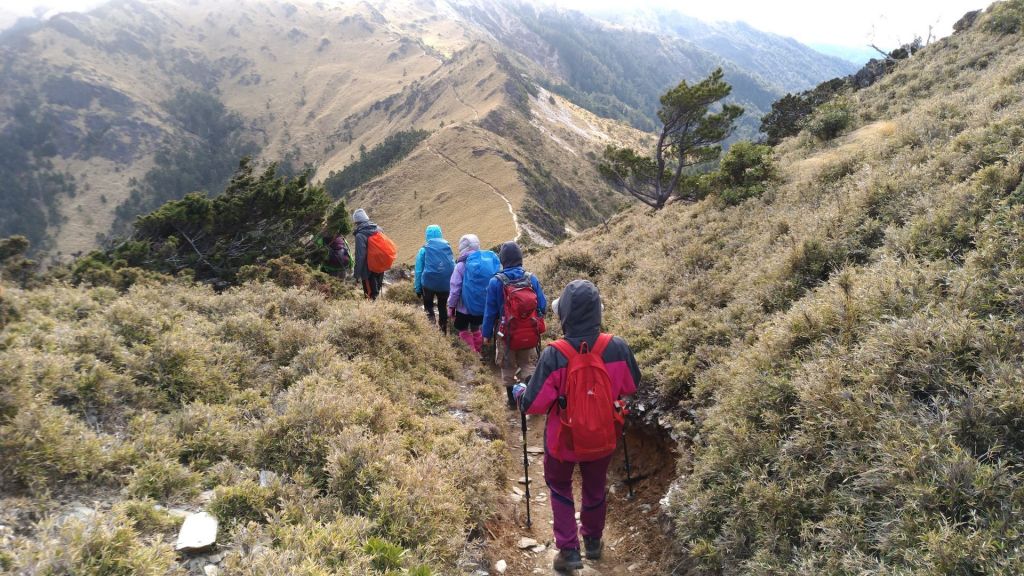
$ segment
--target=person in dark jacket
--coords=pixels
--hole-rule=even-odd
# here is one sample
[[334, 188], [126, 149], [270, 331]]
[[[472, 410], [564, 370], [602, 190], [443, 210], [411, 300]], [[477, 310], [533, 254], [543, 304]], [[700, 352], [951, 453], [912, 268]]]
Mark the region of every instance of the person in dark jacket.
[[[493, 340], [496, 350], [496, 363], [500, 366], [502, 379], [506, 390], [509, 407], [514, 409], [515, 405], [512, 394], [512, 387], [516, 380], [517, 370], [524, 381], [533, 373], [536, 359], [536, 349], [510, 350], [499, 338], [495, 340], [495, 329], [504, 316], [504, 285], [500, 277], [496, 276], [489, 281], [482, 327], [485, 345], [490, 346]], [[502, 266], [502, 273], [512, 282], [524, 277], [527, 273], [522, 266], [522, 251], [515, 242], [506, 242], [500, 247], [498, 256]], [[539, 316], [543, 317], [547, 306], [546, 298], [536, 276], [531, 275], [531, 284], [537, 297], [537, 308]]]
[[366, 298], [376, 300], [382, 288], [384, 274], [371, 272], [367, 266], [367, 246], [369, 237], [381, 229], [371, 221], [365, 211], [360, 208], [353, 213], [355, 244], [355, 276], [362, 284]]
[[[579, 531], [583, 537], [586, 559], [600, 560], [603, 547], [602, 540], [606, 511], [605, 491], [608, 469], [614, 447], [606, 456], [582, 462], [569, 445], [559, 445], [562, 411], [559, 399], [566, 396], [567, 358], [553, 346], [548, 346], [540, 356], [537, 367], [527, 385], [516, 385], [514, 392], [522, 412], [529, 414], [547, 414], [545, 433], [544, 476], [550, 491], [555, 541], [559, 551], [554, 561], [555, 570], [582, 569], [572, 486], [573, 470], [579, 465], [582, 479], [582, 501]], [[566, 286], [553, 308], [561, 323], [565, 338], [574, 349], [580, 350], [585, 342], [590, 349], [594, 346], [601, 332], [602, 305], [597, 287], [587, 280], [575, 280]], [[623, 339], [614, 336], [602, 355], [611, 383], [611, 397], [617, 399], [635, 394], [641, 379], [641, 374], [634, 355]], [[621, 435], [621, 428], [616, 428], [616, 439]]]
[[[447, 329], [449, 316], [447, 305], [451, 275], [455, 265], [450, 245], [443, 237], [442, 228], [438, 225], [428, 225], [425, 231], [425, 245], [420, 248], [415, 261], [414, 274], [414, 291], [422, 300], [425, 312], [432, 323], [436, 322], [443, 334], [447, 334]], [[438, 278], [438, 273], [434, 271], [434, 278], [430, 277], [431, 271], [427, 271], [427, 266], [432, 262], [427, 256], [428, 249], [435, 250], [438, 257], [444, 255], [442, 277]], [[435, 299], [436, 300], [437, 314], [435, 318]], [[437, 260], [433, 260], [436, 265], [441, 266]], [[433, 281], [437, 284], [430, 285]]]

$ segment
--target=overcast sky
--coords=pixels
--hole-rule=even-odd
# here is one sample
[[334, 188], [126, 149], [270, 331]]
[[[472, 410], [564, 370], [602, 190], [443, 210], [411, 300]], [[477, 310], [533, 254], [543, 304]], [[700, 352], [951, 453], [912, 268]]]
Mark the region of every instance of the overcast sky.
[[[873, 42], [884, 48], [893, 48], [900, 42], [908, 42], [916, 35], [926, 36], [931, 24], [938, 36], [948, 35], [954, 22], [966, 12], [987, 6], [990, 0], [707, 0], [633, 0], [633, 4], [673, 8], [685, 14], [708, 20], [744, 21], [760, 29], [795, 38], [806, 43], [860, 46]], [[33, 5], [42, 4], [57, 10], [84, 10], [103, 2], [99, 0], [54, 0], [39, 3], [28, 0], [0, 0], [0, 8], [25, 15], [31, 14]], [[582, 10], [623, 6], [622, 0], [552, 0], [561, 5]]]

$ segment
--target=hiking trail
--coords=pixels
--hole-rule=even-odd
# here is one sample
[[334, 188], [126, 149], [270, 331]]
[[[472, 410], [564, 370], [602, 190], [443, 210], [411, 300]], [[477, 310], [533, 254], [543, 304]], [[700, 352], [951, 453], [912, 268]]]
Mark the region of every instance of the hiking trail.
[[[629, 500], [621, 441], [614, 456], [609, 471], [607, 490], [608, 506], [607, 521], [603, 538], [605, 544], [603, 558], [597, 561], [584, 560], [584, 569], [573, 572], [578, 576], [652, 576], [665, 574], [662, 552], [668, 549], [667, 537], [659, 522], [659, 503], [674, 475], [675, 460], [663, 442], [636, 429], [627, 429], [635, 497]], [[521, 423], [519, 411], [507, 410], [506, 442], [508, 447], [509, 504], [512, 510], [501, 524], [492, 527], [486, 547], [489, 575], [501, 574], [496, 566], [500, 560], [505, 562], [504, 576], [555, 575], [560, 574], [552, 569], [552, 562], [557, 552], [553, 539], [550, 493], [544, 483], [543, 470], [544, 415], [528, 415], [527, 430], [532, 527], [527, 528]], [[578, 470], [574, 476], [574, 493], [578, 514], [580, 498], [580, 478]], [[496, 376], [494, 386], [501, 386]]]
[[430, 146], [426, 146], [428, 150], [439, 157], [451, 166], [460, 172], [484, 184], [489, 188], [504, 201], [512, 218], [515, 231], [514, 241], [518, 242], [522, 235], [522, 229], [517, 215], [510, 200], [497, 188], [485, 180], [460, 167], [457, 162], [445, 154], [437, 150]]

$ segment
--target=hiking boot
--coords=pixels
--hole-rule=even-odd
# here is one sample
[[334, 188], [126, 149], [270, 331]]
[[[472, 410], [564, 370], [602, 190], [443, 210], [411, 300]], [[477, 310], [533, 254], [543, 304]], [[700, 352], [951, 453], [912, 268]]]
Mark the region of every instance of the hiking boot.
[[592, 538], [584, 537], [585, 558], [589, 560], [600, 560], [603, 552], [603, 541], [599, 538]]
[[506, 387], [507, 397], [507, 407], [510, 409], [517, 409], [518, 407], [512, 392], [512, 387]]
[[553, 566], [554, 570], [562, 572], [584, 568], [579, 549], [573, 548], [567, 548], [559, 551], [553, 562]]

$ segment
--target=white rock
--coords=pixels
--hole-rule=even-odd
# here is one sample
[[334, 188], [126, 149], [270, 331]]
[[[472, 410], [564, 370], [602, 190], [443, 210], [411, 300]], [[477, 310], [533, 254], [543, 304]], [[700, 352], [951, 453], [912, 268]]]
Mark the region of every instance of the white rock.
[[495, 564], [495, 570], [500, 574], [504, 574], [507, 569], [507, 564], [505, 560], [498, 560]]
[[206, 576], [220, 576], [220, 568], [215, 565], [212, 564], [204, 566], [203, 571]]
[[539, 545], [532, 548], [531, 551], [535, 553], [540, 553], [545, 551], [547, 546], [543, 545]]
[[518, 544], [518, 548], [525, 549], [534, 547], [538, 545], [538, 541], [531, 538], [524, 537], [519, 540]]
[[520, 496], [524, 495], [524, 491], [516, 486], [512, 487], [512, 492]]
[[207, 549], [215, 544], [218, 530], [218, 522], [216, 518], [204, 511], [187, 516], [180, 529], [175, 549], [179, 551], [192, 552]]
[[633, 564], [629, 565], [627, 569], [629, 572], [633, 572], [637, 570], [640, 566], [637, 562]]
[[544, 453], [544, 449], [542, 447], [534, 446], [529, 446], [526, 451], [530, 454], [542, 454]]
[[[527, 480], [525, 476], [524, 477], [520, 477], [518, 481], [519, 484], [527, 484]], [[532, 479], [529, 483], [533, 483]]]

